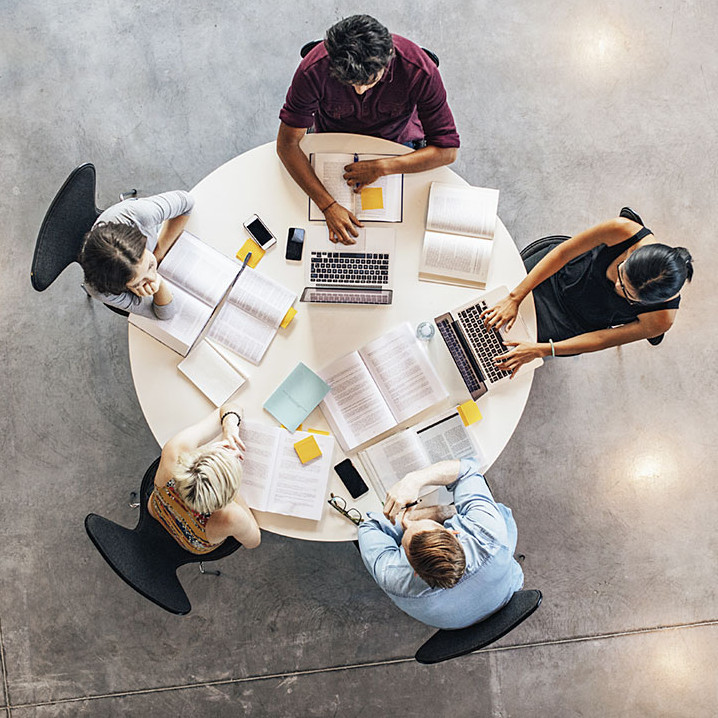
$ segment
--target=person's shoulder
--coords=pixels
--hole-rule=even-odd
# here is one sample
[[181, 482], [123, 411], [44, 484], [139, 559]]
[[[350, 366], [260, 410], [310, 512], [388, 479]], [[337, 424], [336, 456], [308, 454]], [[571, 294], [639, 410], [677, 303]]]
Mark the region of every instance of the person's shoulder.
[[305, 73], [312, 72], [328, 72], [329, 59], [327, 51], [323, 41], [321, 39], [307, 54], [301, 61], [299, 65], [298, 70]]
[[435, 72], [436, 66], [421, 46], [410, 40], [400, 35], [392, 34], [392, 38], [396, 56], [399, 60], [410, 64], [426, 72]]

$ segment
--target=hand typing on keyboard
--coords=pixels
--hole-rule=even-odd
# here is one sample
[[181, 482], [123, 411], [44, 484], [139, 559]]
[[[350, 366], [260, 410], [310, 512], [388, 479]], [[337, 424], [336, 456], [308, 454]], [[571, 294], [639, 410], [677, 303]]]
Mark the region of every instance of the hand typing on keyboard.
[[520, 302], [509, 295], [493, 307], [485, 310], [481, 313], [481, 318], [487, 327], [498, 329], [504, 327], [509, 331], [517, 319]]
[[549, 345], [529, 342], [524, 342], [504, 341], [505, 345], [513, 348], [505, 353], [495, 357], [494, 361], [499, 369], [511, 372], [511, 379], [516, 375], [521, 366], [537, 358], [543, 358], [551, 353]]

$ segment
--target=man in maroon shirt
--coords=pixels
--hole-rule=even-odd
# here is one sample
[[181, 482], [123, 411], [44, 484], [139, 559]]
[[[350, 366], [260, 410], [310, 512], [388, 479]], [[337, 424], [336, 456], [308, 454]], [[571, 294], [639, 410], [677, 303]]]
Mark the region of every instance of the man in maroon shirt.
[[406, 155], [352, 163], [345, 167], [344, 179], [357, 191], [384, 175], [425, 171], [451, 163], [455, 160], [460, 141], [437, 66], [420, 47], [405, 38], [390, 34], [384, 26], [368, 15], [354, 15], [339, 22], [328, 30], [324, 42], [316, 45], [301, 62], [295, 74], [280, 115], [280, 126], [277, 138], [277, 153], [292, 177], [324, 213], [331, 241], [352, 244], [361, 223], [349, 210], [337, 203], [318, 178], [299, 145], [308, 128], [313, 126], [317, 132], [346, 132], [377, 136], [415, 147], [415, 151]]

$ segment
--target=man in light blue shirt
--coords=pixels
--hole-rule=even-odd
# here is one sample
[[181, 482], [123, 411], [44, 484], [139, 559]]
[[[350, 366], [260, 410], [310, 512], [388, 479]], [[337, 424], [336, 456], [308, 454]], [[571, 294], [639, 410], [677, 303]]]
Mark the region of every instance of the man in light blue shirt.
[[[502, 607], [523, 584], [523, 572], [513, 556], [517, 540], [517, 528], [510, 509], [494, 501], [475, 458], [440, 462], [424, 469], [409, 473], [389, 490], [384, 507], [385, 517], [371, 513], [359, 527], [358, 538], [363, 562], [378, 584], [399, 608], [417, 620], [437, 628], [458, 629], [476, 623]], [[423, 486], [445, 486], [453, 493], [454, 505], [406, 509], [419, 498]]]

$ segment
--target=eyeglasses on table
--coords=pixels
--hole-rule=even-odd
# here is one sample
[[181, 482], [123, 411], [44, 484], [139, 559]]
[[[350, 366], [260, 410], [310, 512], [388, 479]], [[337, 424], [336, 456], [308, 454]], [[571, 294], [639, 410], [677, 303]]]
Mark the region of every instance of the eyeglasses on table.
[[342, 496], [337, 496], [330, 492], [330, 498], [328, 502], [333, 508], [358, 526], [364, 520], [361, 512], [357, 509], [353, 507], [347, 508], [346, 500]]

